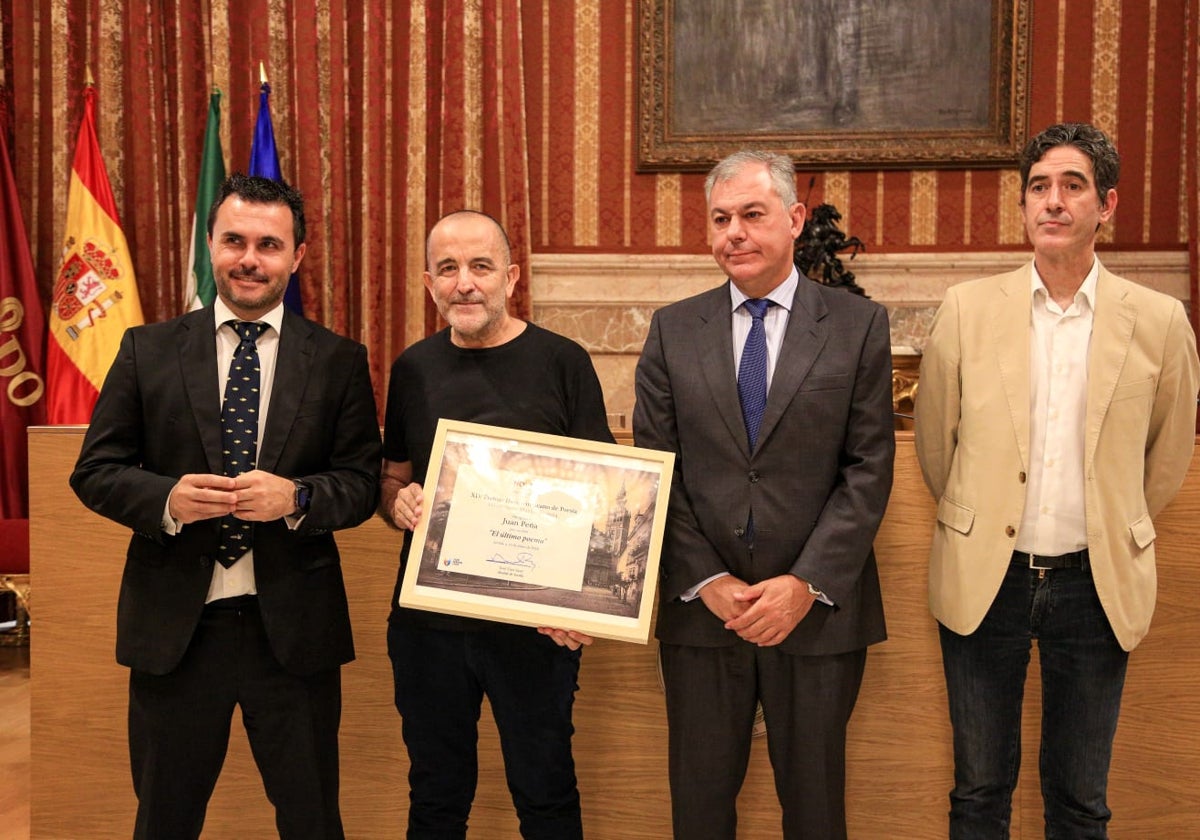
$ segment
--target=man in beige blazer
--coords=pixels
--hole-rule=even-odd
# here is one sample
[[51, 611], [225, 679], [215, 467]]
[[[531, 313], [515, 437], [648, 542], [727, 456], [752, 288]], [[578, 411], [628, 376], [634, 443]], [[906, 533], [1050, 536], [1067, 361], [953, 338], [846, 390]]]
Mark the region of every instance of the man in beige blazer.
[[1180, 302], [1112, 275], [1093, 253], [1096, 232], [1116, 211], [1119, 158], [1107, 136], [1089, 124], [1054, 125], [1032, 140], [1021, 157], [1022, 211], [1035, 259], [1014, 271], [948, 289], [924, 352], [916, 410], [916, 444], [924, 478], [939, 504], [930, 560], [930, 605], [939, 625], [954, 741], [955, 778], [950, 815], [950, 838], [1006, 838], [1020, 759], [1020, 711], [1031, 642], [1038, 639], [1043, 688], [1041, 774], [1047, 838], [1106, 838], [1106, 783], [1128, 654], [1147, 633], [1156, 597], [1153, 519], [1179, 490], [1192, 455], [1200, 374], [1194, 335]]

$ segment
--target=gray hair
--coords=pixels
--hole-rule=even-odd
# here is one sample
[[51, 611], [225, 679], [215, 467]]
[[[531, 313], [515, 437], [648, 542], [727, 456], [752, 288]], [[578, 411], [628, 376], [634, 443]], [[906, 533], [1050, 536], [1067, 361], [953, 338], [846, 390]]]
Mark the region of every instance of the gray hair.
[[773, 188], [786, 209], [798, 202], [795, 185], [795, 169], [790, 157], [766, 151], [754, 150], [743, 150], [734, 153], [719, 161], [708, 174], [704, 185], [706, 204], [710, 203], [712, 189], [716, 184], [728, 181], [739, 175], [748, 165], [759, 164], [766, 168]]
[[1031, 169], [1050, 149], [1062, 146], [1072, 146], [1089, 158], [1092, 164], [1095, 184], [1102, 206], [1107, 206], [1107, 191], [1116, 187], [1120, 172], [1120, 156], [1110, 140], [1100, 129], [1085, 123], [1063, 123], [1050, 126], [1032, 139], [1027, 145], [1020, 156], [1019, 169], [1021, 180], [1022, 205]]

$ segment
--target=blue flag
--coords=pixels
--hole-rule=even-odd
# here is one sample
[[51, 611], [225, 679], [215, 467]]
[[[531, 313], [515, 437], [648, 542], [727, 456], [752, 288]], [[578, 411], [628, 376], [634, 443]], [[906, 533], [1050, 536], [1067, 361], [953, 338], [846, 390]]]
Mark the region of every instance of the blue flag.
[[[262, 177], [277, 181], [283, 181], [275, 140], [269, 105], [270, 85], [263, 81], [260, 91], [260, 102], [250, 156], [249, 175]], [[292, 274], [284, 296], [285, 305], [297, 314], [304, 315], [297, 274]]]

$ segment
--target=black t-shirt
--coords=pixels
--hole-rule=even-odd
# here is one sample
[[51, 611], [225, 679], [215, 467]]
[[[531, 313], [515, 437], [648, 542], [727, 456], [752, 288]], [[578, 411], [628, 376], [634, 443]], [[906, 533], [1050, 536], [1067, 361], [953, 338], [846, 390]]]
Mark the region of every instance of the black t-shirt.
[[[448, 328], [409, 347], [395, 360], [390, 373], [384, 433], [384, 457], [392, 463], [412, 462], [414, 480], [424, 485], [438, 420], [444, 418], [612, 443], [601, 388], [587, 351], [573, 341], [529, 323], [521, 334], [503, 345], [482, 349], [461, 348], [451, 342]], [[489, 623], [396, 607], [396, 601], [413, 532], [406, 530], [401, 557], [401, 567], [393, 599], [393, 619], [402, 617], [429, 626], [464, 629]]]

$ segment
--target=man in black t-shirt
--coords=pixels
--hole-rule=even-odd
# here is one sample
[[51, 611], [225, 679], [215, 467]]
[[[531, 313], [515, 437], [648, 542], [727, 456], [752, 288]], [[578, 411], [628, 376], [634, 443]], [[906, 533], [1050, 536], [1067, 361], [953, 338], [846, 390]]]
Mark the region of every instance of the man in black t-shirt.
[[492, 217], [473, 211], [459, 211], [442, 218], [429, 234], [424, 282], [448, 328], [409, 347], [392, 365], [386, 414], [381, 513], [405, 535], [387, 640], [395, 678], [395, 700], [411, 765], [408, 838], [464, 837], [477, 777], [476, 741], [482, 696], [487, 695], [500, 733], [507, 778], [524, 837], [563, 840], [582, 837], [580, 806], [570, 742], [581, 645], [592, 642], [584, 633], [554, 628], [527, 628], [398, 607], [397, 598], [415, 527], [422, 515], [423, 486], [439, 417], [612, 443], [600, 385], [587, 353], [575, 342], [509, 315], [506, 305], [519, 276], [504, 229]]

